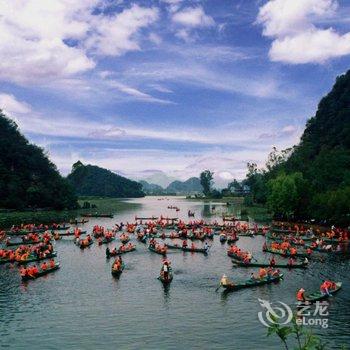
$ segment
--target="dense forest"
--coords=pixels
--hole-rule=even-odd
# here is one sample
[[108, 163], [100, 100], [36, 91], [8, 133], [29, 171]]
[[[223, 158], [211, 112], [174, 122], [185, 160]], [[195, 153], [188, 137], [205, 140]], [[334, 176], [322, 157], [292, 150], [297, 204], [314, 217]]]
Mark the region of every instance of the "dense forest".
[[350, 71], [338, 77], [330, 93], [321, 100], [316, 113], [307, 123], [299, 144], [290, 149], [279, 152], [276, 148], [271, 152], [266, 163], [266, 169], [258, 169], [256, 164], [248, 164], [248, 173], [244, 183], [250, 186], [252, 193], [251, 200], [256, 203], [267, 204], [277, 218], [286, 219], [314, 219], [319, 222], [332, 223], [344, 225], [350, 225]]
[[44, 153], [42, 149], [29, 143], [27, 139], [20, 133], [15, 122], [7, 118], [0, 109], [0, 208], [13, 209], [36, 208], [49, 208], [58, 209], [73, 208], [77, 207], [77, 199], [72, 188], [66, 180], [61, 177], [55, 166]]
[[84, 165], [79, 161], [73, 164], [72, 171], [67, 178], [70, 183], [75, 189], [78, 196], [91, 196], [114, 197], [124, 198], [133, 197], [142, 197], [145, 195], [142, 189], [142, 185], [135, 181], [130, 180], [114, 173], [106, 169], [91, 165]]

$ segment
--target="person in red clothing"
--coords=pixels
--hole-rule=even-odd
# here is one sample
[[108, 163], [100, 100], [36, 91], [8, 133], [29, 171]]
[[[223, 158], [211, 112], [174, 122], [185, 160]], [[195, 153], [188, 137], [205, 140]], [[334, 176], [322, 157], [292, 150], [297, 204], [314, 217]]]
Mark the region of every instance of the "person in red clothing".
[[41, 269], [44, 271], [47, 270], [48, 267], [47, 262], [43, 262], [41, 265]]
[[305, 290], [304, 288], [300, 288], [297, 293], [297, 301], [305, 301]]

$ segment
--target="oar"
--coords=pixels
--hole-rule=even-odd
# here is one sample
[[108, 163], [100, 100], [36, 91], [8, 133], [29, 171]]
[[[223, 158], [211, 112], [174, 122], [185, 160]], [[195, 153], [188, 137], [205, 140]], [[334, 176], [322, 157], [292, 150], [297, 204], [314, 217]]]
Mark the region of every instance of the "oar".
[[216, 288], [215, 292], [217, 292], [221, 287], [221, 285], [222, 287], [221, 282], [217, 288]]

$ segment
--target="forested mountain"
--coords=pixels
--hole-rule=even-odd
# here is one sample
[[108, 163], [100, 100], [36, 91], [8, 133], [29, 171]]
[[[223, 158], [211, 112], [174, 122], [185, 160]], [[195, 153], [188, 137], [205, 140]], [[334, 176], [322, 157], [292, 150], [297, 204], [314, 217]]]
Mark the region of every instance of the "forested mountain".
[[72, 166], [72, 172], [68, 175], [67, 179], [75, 189], [77, 195], [84, 196], [92, 196], [115, 197], [125, 198], [130, 197], [142, 197], [145, 195], [142, 189], [142, 185], [135, 181], [130, 180], [114, 173], [106, 169], [91, 165], [84, 165], [79, 161]]
[[269, 156], [266, 170], [258, 170], [255, 164], [248, 164], [248, 174], [245, 183], [251, 186], [255, 201], [268, 204], [278, 218], [307, 218], [321, 221], [325, 220], [329, 222], [346, 224], [350, 224], [350, 70], [347, 73], [338, 77], [330, 93], [320, 101], [316, 114], [307, 123], [299, 144], [292, 149], [281, 152], [274, 150]]
[[35, 208], [52, 208], [56, 209], [73, 208], [77, 207], [77, 199], [71, 187], [65, 179], [61, 177], [55, 166], [44, 153], [42, 149], [29, 143], [27, 139], [20, 133], [15, 122], [7, 118], [0, 110], [0, 208], [14, 209]]
[[150, 183], [144, 180], [142, 180], [138, 182], [142, 185], [142, 189], [146, 194], [151, 195], [165, 195], [166, 193], [165, 189], [162, 187], [158, 185]]
[[203, 188], [200, 182], [200, 179], [196, 177], [192, 177], [187, 180], [182, 182], [183, 181], [173, 181], [165, 190], [169, 193], [184, 194], [188, 194], [202, 192]]

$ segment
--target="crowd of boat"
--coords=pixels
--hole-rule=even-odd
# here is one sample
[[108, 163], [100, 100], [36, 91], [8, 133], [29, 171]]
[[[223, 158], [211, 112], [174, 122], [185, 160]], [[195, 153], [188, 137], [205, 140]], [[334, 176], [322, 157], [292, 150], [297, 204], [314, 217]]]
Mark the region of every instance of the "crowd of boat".
[[[158, 278], [163, 284], [170, 284], [173, 279], [171, 263], [168, 257], [168, 252], [172, 250], [180, 250], [184, 252], [209, 254], [212, 240], [217, 236], [221, 244], [228, 244], [227, 254], [232, 260], [233, 266], [237, 268], [260, 268], [256, 273], [252, 272], [249, 280], [239, 281], [223, 275], [219, 285], [227, 291], [234, 291], [244, 288], [277, 282], [283, 278], [283, 274], [280, 269], [308, 268], [310, 259], [317, 255], [319, 261], [323, 261], [318, 253], [331, 254], [348, 254], [349, 231], [333, 227], [327, 230], [316, 229], [296, 225], [291, 227], [282, 225], [272, 227], [255, 225], [251, 226], [246, 222], [241, 222], [231, 218], [224, 218], [223, 223], [216, 221], [208, 223], [203, 220], [191, 220], [187, 222], [173, 218], [157, 217], [153, 216], [148, 218], [136, 217], [133, 223], [117, 223], [110, 229], [97, 225], [88, 233], [78, 225], [84, 225], [88, 220], [84, 219], [71, 219], [70, 224], [34, 225], [34, 224], [14, 226], [8, 230], [0, 231], [1, 246], [0, 251], [0, 265], [8, 264], [18, 264], [20, 276], [24, 281], [38, 278], [59, 269], [61, 265], [54, 259], [57, 255], [53, 245], [53, 241], [58, 241], [65, 237], [73, 237], [73, 242], [81, 249], [89, 248], [92, 244], [107, 245], [105, 252], [107, 260], [114, 256], [111, 269], [112, 276], [120, 277], [126, 265], [122, 259], [122, 255], [137, 250], [136, 245], [130, 242], [131, 237], [148, 246], [149, 252], [162, 255], [161, 269]], [[339, 290], [342, 285], [340, 281], [325, 280], [320, 282], [320, 291], [307, 292], [301, 287], [295, 295], [300, 302], [319, 300], [326, 298]], [[236, 242], [243, 236], [253, 238], [257, 235], [262, 235], [266, 238], [261, 251], [271, 254], [268, 261], [260, 261], [253, 256], [251, 252], [240, 249]], [[112, 248], [109, 244], [117, 240], [121, 244]], [[281, 257], [277, 261], [275, 255]]]

